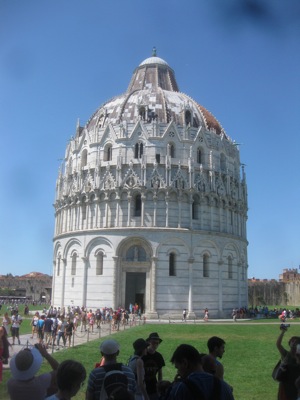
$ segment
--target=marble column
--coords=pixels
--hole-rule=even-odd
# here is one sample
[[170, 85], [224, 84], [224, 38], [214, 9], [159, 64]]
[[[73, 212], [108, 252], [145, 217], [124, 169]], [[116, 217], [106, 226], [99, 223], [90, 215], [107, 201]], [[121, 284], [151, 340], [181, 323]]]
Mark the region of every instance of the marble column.
[[67, 264], [67, 260], [68, 259], [65, 258], [61, 259], [63, 263], [62, 268], [63, 269], [62, 274], [62, 278], [61, 295], [61, 306], [60, 304], [61, 310], [64, 306], [64, 303], [65, 287], [66, 268]]
[[158, 318], [158, 314], [156, 310], [156, 271], [158, 258], [156, 257], [152, 257], [151, 262], [151, 278], [150, 283], [151, 281], [150, 288], [150, 311], [147, 311], [146, 314], [147, 318], [152, 319], [156, 319]]
[[83, 265], [83, 276], [82, 293], [82, 301], [81, 305], [85, 307], [87, 306], [86, 301], [87, 303], [87, 284], [88, 266], [88, 260], [86, 257], [82, 257]]
[[188, 312], [187, 317], [188, 319], [192, 319], [196, 318], [196, 316], [193, 310], [193, 265], [194, 261], [195, 261], [193, 257], [190, 257], [188, 260], [188, 273], [189, 283], [188, 302]]

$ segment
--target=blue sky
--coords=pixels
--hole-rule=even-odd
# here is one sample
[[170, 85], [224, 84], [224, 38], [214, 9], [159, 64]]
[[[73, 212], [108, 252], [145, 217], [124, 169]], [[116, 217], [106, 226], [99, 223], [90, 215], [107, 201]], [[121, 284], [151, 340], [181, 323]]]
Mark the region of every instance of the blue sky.
[[80, 1], [0, 0], [0, 99], [1, 147], [0, 247], [1, 255], [0, 274], [10, 273], [20, 275], [34, 271], [52, 274], [52, 242], [54, 227], [54, 196], [57, 173], [69, 138], [74, 134], [78, 117], [83, 125], [103, 102], [126, 90], [133, 71], [143, 60], [151, 55], [152, 47], [156, 46], [158, 56], [166, 60], [175, 71], [180, 90], [186, 93], [213, 113], [230, 137], [240, 144], [241, 162], [246, 164], [249, 200], [248, 229], [248, 277], [277, 279], [283, 268], [297, 268], [300, 263], [299, 244], [299, 217], [300, 203], [299, 166], [300, 134], [299, 124], [300, 104], [300, 5], [299, 1], [263, 0], [153, 0], [149, 2], [138, 0]]

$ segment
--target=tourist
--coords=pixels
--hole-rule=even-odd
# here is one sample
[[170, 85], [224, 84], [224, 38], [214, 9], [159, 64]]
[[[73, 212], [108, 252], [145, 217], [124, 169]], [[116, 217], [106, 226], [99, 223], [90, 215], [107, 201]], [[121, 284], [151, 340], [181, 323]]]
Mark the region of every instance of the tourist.
[[178, 346], [173, 355], [171, 361], [177, 370], [178, 379], [172, 384], [171, 389], [166, 398], [169, 400], [183, 400], [195, 398], [199, 399], [203, 398], [213, 400], [232, 400], [234, 399], [231, 388], [223, 381], [214, 376], [203, 371], [200, 355], [197, 349], [187, 344], [183, 344]]
[[65, 327], [65, 336], [68, 343], [68, 347], [70, 347], [71, 343], [72, 336], [75, 330], [75, 327], [73, 322], [69, 316], [67, 319], [67, 323]]
[[129, 359], [128, 365], [132, 370], [135, 376], [137, 384], [137, 389], [136, 394], [141, 396], [144, 400], [148, 400], [148, 397], [145, 384], [145, 372], [144, 363], [142, 358], [147, 352], [148, 343], [143, 339], [141, 338], [136, 340], [133, 344], [134, 351], [134, 355]]
[[44, 329], [44, 337], [46, 346], [48, 346], [51, 344], [52, 340], [52, 335], [53, 319], [51, 318], [51, 314], [47, 314], [49, 315], [45, 318]]
[[46, 315], [42, 314], [39, 319], [37, 325], [37, 329], [38, 333], [39, 343], [43, 343], [44, 337], [44, 330], [45, 320], [45, 316]]
[[150, 400], [154, 400], [158, 399], [157, 387], [157, 383], [163, 379], [162, 368], [166, 365], [163, 356], [156, 350], [162, 341], [157, 332], [152, 332], [146, 340], [149, 345], [147, 349], [147, 353], [142, 358], [144, 363], [145, 373], [145, 379], [146, 389], [148, 396]]
[[293, 400], [297, 399], [298, 384], [296, 388], [297, 381], [300, 375], [300, 363], [297, 363], [297, 359], [300, 355], [300, 348], [298, 351], [298, 355], [296, 355], [297, 348], [300, 344], [295, 344], [298, 342], [293, 342], [293, 345], [291, 349], [291, 354], [282, 360], [277, 370], [276, 376], [273, 377], [280, 382], [278, 390], [278, 400]]
[[63, 345], [65, 348], [66, 344], [66, 340], [65, 329], [67, 325], [67, 321], [65, 321], [64, 317], [62, 314], [59, 320], [58, 318], [57, 331], [57, 350], [59, 350], [60, 341], [61, 337], [63, 341]]
[[204, 313], [204, 321], [207, 322], [209, 317], [209, 313], [208, 308], [205, 308]]
[[103, 385], [105, 377], [108, 372], [115, 371], [117, 370], [118, 373], [123, 373], [127, 377], [128, 383], [128, 390], [135, 394], [136, 390], [136, 384], [135, 377], [132, 371], [129, 367], [117, 362], [117, 358], [119, 354], [120, 345], [114, 340], [106, 340], [101, 343], [100, 348], [101, 355], [104, 359], [103, 365], [92, 370], [89, 376], [88, 381], [86, 393], [86, 400], [97, 400], [101, 398], [100, 396], [104, 389]]
[[[10, 361], [10, 367], [12, 376], [7, 383], [8, 392], [11, 400], [22, 400], [26, 399], [43, 400], [47, 394], [47, 390], [53, 387], [56, 389], [55, 383], [56, 377], [56, 371], [59, 365], [59, 364], [47, 351], [44, 346], [40, 344], [36, 344], [32, 349], [27, 348], [14, 355]], [[44, 358], [46, 359], [52, 368], [51, 372], [42, 374], [37, 376], [36, 375], [42, 364]]]
[[19, 339], [18, 340], [18, 343], [20, 346], [19, 329], [22, 322], [22, 318], [19, 314], [17, 310], [16, 309], [13, 313], [11, 320], [12, 324], [12, 333], [13, 343], [11, 344], [15, 345], [15, 338]]
[[2, 378], [3, 364], [8, 364], [9, 352], [9, 347], [10, 343], [8, 342], [6, 330], [4, 326], [0, 326], [0, 383], [2, 382]]
[[36, 312], [33, 317], [31, 322], [32, 332], [31, 338], [34, 338], [34, 333], [38, 337], [37, 325], [39, 320], [39, 312]]
[[209, 355], [212, 359], [215, 365], [215, 374], [219, 379], [223, 379], [224, 375], [224, 368], [220, 361], [219, 362], [217, 358], [221, 359], [225, 351], [225, 341], [219, 337], [213, 336], [208, 340], [207, 345], [209, 351]]
[[2, 319], [2, 325], [5, 329], [8, 336], [9, 333], [9, 326], [11, 323], [11, 319], [8, 314], [8, 312], [5, 312], [5, 313]]
[[46, 398], [48, 400], [68, 400], [75, 396], [81, 387], [85, 380], [86, 376], [86, 371], [83, 365], [79, 362], [72, 360], [64, 360], [59, 366], [57, 370], [57, 376], [56, 376], [58, 392]]

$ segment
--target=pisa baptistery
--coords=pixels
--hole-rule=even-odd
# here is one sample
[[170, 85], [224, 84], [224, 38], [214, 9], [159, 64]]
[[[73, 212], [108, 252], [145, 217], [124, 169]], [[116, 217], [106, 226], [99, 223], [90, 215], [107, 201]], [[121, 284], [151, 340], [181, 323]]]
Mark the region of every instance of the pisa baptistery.
[[142, 62], [134, 71], [126, 92], [103, 103], [83, 126], [77, 125], [76, 132], [67, 145], [63, 167], [59, 172], [56, 185], [52, 302], [53, 306], [84, 306], [89, 308], [124, 307], [137, 303], [148, 318], [180, 315], [185, 307], [189, 317], [202, 317], [204, 308], [208, 308], [210, 317], [227, 317], [233, 308], [247, 306], [247, 192], [246, 179], [237, 144], [230, 138], [216, 118], [198, 102], [180, 91], [172, 68], [154, 51], [153, 55]]

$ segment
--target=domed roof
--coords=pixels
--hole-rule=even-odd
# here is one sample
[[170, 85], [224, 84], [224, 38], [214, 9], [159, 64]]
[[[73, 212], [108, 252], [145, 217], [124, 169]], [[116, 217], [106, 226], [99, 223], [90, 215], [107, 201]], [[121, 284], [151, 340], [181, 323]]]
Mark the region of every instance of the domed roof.
[[153, 57], [150, 57], [144, 60], [140, 65], [141, 66], [148, 64], [158, 64], [167, 65], [168, 67], [168, 63], [164, 60], [156, 56], [151, 56]]
[[121, 122], [134, 123], [141, 119], [148, 123], [154, 121], [161, 123], [167, 124], [172, 121], [181, 126], [188, 124], [193, 127], [199, 127], [203, 125], [208, 129], [213, 128], [217, 134], [225, 133], [216, 118], [208, 111], [187, 95], [180, 92], [176, 81], [175, 74], [166, 61], [156, 56], [156, 50], [154, 49], [153, 55], [142, 62], [135, 70], [127, 90], [124, 94], [115, 97], [102, 105], [87, 123], [88, 129], [92, 129], [95, 125], [102, 127], [109, 123], [114, 124], [120, 124]]

